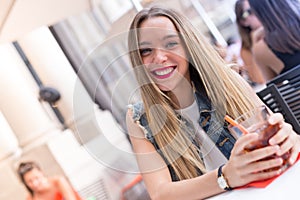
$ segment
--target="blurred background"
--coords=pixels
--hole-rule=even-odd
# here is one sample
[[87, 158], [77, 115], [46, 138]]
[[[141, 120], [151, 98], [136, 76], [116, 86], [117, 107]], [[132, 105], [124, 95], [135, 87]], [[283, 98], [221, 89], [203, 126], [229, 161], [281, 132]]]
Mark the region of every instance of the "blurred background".
[[154, 4], [159, 4], [176, 9], [186, 15], [190, 20], [207, 38], [211, 43], [226, 47], [229, 39], [239, 40], [238, 32], [235, 23], [234, 0], [90, 0], [1, 0], [0, 5], [0, 107], [0, 200], [8, 200], [25, 199], [27, 192], [16, 174], [16, 168], [21, 161], [35, 160], [48, 175], [60, 174], [65, 176], [84, 199], [127, 199], [148, 199], [143, 183], [139, 178], [137, 165], [126, 134], [125, 115], [128, 104], [139, 99], [138, 92], [127, 54], [126, 39], [126, 31], [135, 13], [144, 7]]

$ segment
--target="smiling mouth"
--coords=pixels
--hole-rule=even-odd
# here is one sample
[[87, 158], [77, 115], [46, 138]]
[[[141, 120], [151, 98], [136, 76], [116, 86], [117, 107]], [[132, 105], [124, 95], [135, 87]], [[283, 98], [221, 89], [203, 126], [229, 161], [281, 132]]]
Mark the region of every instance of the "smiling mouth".
[[153, 75], [158, 78], [161, 79], [167, 78], [171, 76], [176, 67], [177, 66], [170, 66], [172, 67], [167, 67], [159, 69], [157, 69], [153, 71], [152, 72]]

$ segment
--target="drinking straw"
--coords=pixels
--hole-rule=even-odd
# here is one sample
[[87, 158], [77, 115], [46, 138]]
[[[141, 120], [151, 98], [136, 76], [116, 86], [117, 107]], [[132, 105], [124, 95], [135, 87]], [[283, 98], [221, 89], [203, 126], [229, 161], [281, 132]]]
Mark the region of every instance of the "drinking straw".
[[231, 116], [226, 115], [224, 119], [228, 122], [233, 126], [234, 126], [240, 129], [240, 132], [241, 130], [243, 134], [247, 134], [248, 132], [242, 125], [238, 124], [235, 120], [230, 117]]

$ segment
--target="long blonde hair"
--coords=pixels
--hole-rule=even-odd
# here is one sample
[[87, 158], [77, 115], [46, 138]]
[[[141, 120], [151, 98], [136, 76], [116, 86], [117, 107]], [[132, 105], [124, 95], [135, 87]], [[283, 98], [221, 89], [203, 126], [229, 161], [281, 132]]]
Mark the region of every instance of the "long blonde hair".
[[151, 8], [147, 8], [139, 12], [132, 21], [128, 38], [128, 45], [130, 53], [130, 57], [133, 67], [135, 67], [136, 76], [141, 88], [141, 94], [149, 126], [159, 147], [166, 159], [168, 164], [173, 168], [177, 176], [180, 180], [192, 178], [199, 175], [199, 170], [205, 174], [205, 168], [199, 154], [199, 150], [189, 139], [195, 135], [178, 119], [175, 113], [173, 105], [167, 94], [162, 92], [151, 79], [144, 69], [139, 49], [138, 29], [143, 21], [153, 17], [162, 16], [166, 17], [170, 19], [180, 34], [188, 55], [190, 64], [195, 68], [201, 83], [205, 93], [210, 100], [212, 105], [215, 109], [220, 123], [224, 123], [223, 118], [225, 114], [229, 114], [234, 118], [256, 106], [258, 102], [253, 102], [253, 95], [249, 94], [249, 86], [240, 78], [228, 67], [226, 67], [224, 62], [213, 48], [190, 23], [187, 19], [175, 11], [156, 6]]

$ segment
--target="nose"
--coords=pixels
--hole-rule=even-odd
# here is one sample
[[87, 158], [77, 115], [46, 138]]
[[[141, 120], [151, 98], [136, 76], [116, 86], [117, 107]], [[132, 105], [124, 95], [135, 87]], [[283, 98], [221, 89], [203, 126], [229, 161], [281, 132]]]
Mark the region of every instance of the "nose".
[[162, 63], [167, 60], [168, 56], [167, 58], [167, 52], [163, 49], [155, 49], [154, 57], [153, 58], [153, 62], [156, 63]]
[[243, 22], [243, 25], [247, 27], [250, 27], [251, 25], [251, 23], [250, 16], [249, 16], [245, 18]]
[[35, 187], [37, 187], [39, 184], [39, 180], [35, 179], [32, 181], [32, 185]]

